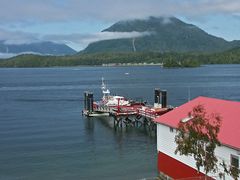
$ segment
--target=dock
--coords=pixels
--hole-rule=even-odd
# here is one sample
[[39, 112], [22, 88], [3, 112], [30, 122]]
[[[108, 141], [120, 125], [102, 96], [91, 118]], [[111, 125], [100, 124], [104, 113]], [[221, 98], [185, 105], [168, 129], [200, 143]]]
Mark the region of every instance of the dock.
[[110, 91], [106, 87], [102, 79], [102, 85], [103, 97], [101, 101], [94, 101], [92, 92], [86, 91], [84, 93], [84, 108], [82, 112], [83, 115], [89, 117], [95, 117], [100, 116], [113, 117], [114, 127], [126, 127], [130, 126], [135, 127], [147, 127], [152, 130], [156, 131], [156, 125], [153, 120], [166, 113], [172, 110], [174, 107], [167, 105], [167, 90], [161, 90], [158, 88], [154, 90], [154, 105], [149, 105], [145, 103], [128, 100], [121, 96], [110, 96]]

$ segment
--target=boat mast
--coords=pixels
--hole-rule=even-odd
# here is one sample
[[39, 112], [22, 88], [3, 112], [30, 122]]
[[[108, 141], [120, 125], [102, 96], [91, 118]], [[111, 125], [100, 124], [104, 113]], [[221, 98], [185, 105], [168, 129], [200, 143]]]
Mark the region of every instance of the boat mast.
[[110, 94], [109, 88], [108, 90], [104, 82], [104, 78], [102, 76], [102, 83], [101, 87], [103, 95], [103, 98], [108, 97]]

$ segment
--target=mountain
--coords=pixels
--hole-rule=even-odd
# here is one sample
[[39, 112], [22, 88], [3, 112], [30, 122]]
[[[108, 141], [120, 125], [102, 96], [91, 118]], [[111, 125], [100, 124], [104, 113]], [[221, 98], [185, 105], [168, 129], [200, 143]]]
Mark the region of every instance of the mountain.
[[235, 47], [240, 46], [240, 41], [234, 41], [230, 42], [218, 37], [211, 35], [194, 25], [186, 23], [174, 17], [164, 18], [166, 17], [151, 17], [147, 19], [130, 20], [126, 21], [121, 21], [114, 24], [110, 27], [102, 31], [105, 32], [138, 32], [146, 34], [140, 37], [108, 40], [104, 40], [96, 42], [89, 44], [87, 48], [79, 53], [113, 52], [130, 52], [135, 50], [138, 51], [168, 52], [218, 52], [230, 49]]
[[2, 41], [0, 43], [0, 53], [15, 54], [27, 53], [31, 53], [47, 55], [71, 55], [76, 53], [76, 51], [64, 44], [59, 44], [51, 42], [41, 42], [26, 44], [21, 44], [13, 45], [15, 44], [10, 45], [6, 44]]

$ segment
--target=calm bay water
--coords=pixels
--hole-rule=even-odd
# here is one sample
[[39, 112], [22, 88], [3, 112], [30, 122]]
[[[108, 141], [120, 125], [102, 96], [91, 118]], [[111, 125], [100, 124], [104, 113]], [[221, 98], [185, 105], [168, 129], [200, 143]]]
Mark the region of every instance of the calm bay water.
[[108, 86], [113, 93], [137, 99], [143, 99], [153, 104], [153, 89], [159, 87], [168, 91], [168, 103], [174, 106], [178, 106], [197, 96], [205, 96], [240, 101], [240, 65], [213, 65], [190, 69], [163, 69], [157, 66], [141, 67], [88, 67], [58, 68], [0, 69], [0, 179], [6, 180], [19, 179], [50, 179], [138, 179], [157, 176], [157, 162], [156, 139], [148, 135], [144, 130], [131, 128], [114, 130], [109, 124], [108, 119], [89, 119], [82, 117], [81, 112], [83, 105], [83, 91], [88, 90], [94, 91], [94, 99], [100, 99], [101, 95], [100, 87], [101, 77], [105, 77]]

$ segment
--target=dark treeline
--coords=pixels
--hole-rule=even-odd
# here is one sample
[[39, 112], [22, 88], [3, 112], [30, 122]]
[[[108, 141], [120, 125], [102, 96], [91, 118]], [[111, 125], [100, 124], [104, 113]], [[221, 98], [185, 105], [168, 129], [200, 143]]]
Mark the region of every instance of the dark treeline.
[[240, 64], [240, 48], [236, 48], [231, 50], [220, 53], [209, 54], [189, 53], [168, 53], [146, 52], [142, 52], [120, 53], [107, 53], [87, 54], [83, 54], [71, 56], [50, 56], [28, 55], [21, 55], [9, 59], [1, 60], [0, 63], [0, 67], [43, 67], [66, 66], [79, 66], [88, 65], [90, 66], [108, 64], [113, 64], [118, 65], [130, 63], [134, 64], [137, 63], [145, 63], [149, 64], [151, 63], [155, 64], [159, 63], [163, 63], [164, 67], [197, 67], [203, 64]]

